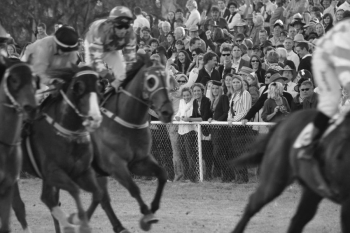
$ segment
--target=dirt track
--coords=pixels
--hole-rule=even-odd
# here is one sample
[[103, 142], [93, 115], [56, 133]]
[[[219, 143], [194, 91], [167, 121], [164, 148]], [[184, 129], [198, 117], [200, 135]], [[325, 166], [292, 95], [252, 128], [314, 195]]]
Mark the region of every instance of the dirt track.
[[[250, 193], [254, 191], [257, 183], [241, 184], [222, 184], [218, 182], [209, 182], [196, 184], [190, 183], [171, 183], [167, 184], [161, 208], [157, 215], [160, 222], [152, 228], [150, 232], [159, 233], [229, 233], [238, 221], [241, 215]], [[289, 222], [295, 211], [300, 195], [300, 189], [296, 184], [286, 189], [283, 195], [267, 206], [253, 218], [248, 226], [247, 233], [253, 233], [286, 232]], [[33, 233], [47, 233], [54, 232], [51, 216], [46, 206], [40, 201], [41, 183], [40, 179], [28, 179], [20, 181], [21, 194], [26, 204], [28, 219]], [[115, 181], [111, 179], [109, 187], [115, 211], [124, 225], [132, 232], [142, 232], [137, 224], [140, 218], [139, 208], [135, 200], [130, 196], [126, 190]], [[304, 232], [313, 233], [340, 233], [339, 214], [340, 207], [326, 200], [321, 203], [316, 217], [309, 223]], [[106, 216], [99, 206], [91, 222], [94, 233], [113, 233], [112, 228]], [[143, 193], [144, 200], [148, 203], [152, 200], [156, 185], [155, 181], [137, 181]], [[68, 213], [76, 212], [72, 198], [65, 191], [61, 195], [62, 208]], [[13, 233], [21, 232], [21, 227], [13, 215], [12, 221]], [[90, 195], [83, 192], [82, 197], [86, 209], [90, 201]]]

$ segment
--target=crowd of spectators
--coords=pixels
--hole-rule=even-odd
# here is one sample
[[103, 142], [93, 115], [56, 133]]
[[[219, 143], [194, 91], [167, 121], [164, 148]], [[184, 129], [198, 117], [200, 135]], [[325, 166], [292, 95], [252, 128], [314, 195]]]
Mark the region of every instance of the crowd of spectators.
[[[166, 68], [168, 72], [177, 82], [178, 87], [170, 92], [175, 113], [173, 121], [192, 122], [208, 121], [213, 123], [217, 121], [229, 122], [227, 126], [202, 126], [202, 148], [205, 165], [205, 179], [220, 178], [224, 182], [248, 182], [247, 169], [228, 169], [227, 160], [241, 155], [251, 139], [246, 135], [254, 135], [260, 132], [251, 127], [243, 126], [249, 121], [276, 122], [285, 119], [292, 112], [304, 109], [317, 108], [317, 87], [313, 80], [312, 54], [318, 40], [337, 23], [350, 16], [350, 0], [331, 1], [307, 0], [248, 0], [244, 2], [237, 0], [217, 0], [208, 12], [199, 12], [197, 2], [193, 0], [187, 0], [186, 9], [178, 9], [174, 12], [169, 11], [166, 18], [161, 20], [154, 15], [148, 14], [139, 7], [134, 8], [135, 18], [133, 28], [137, 38], [137, 52], [150, 55], [151, 59], [159, 60]], [[152, 152], [158, 161], [166, 167], [171, 179], [175, 181], [185, 180], [198, 181], [197, 128], [193, 125], [155, 125], [151, 127], [153, 140]], [[14, 43], [9, 43], [2, 54], [11, 57], [21, 58], [26, 48], [19, 54]], [[47, 36], [45, 24], [38, 24], [37, 40]], [[343, 98], [340, 104], [340, 108], [349, 103], [348, 93], [343, 92]], [[231, 127], [233, 122], [243, 122], [240, 126]], [[82, 45], [80, 53], [84, 61], [84, 49]], [[157, 121], [157, 115], [153, 113], [150, 118]], [[55, 26], [55, 32], [62, 24], [58, 23]], [[159, 132], [167, 132], [166, 135]]]

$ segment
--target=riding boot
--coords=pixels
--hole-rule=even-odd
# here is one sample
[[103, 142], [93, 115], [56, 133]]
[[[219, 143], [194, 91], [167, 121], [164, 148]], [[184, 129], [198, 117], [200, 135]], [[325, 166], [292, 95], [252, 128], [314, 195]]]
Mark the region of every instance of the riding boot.
[[[319, 140], [328, 127], [329, 117], [320, 112], [319, 112], [315, 119], [313, 123], [314, 126], [311, 137], [311, 142], [303, 148], [301, 148], [298, 154], [298, 158], [302, 161], [300, 164], [300, 170], [302, 178], [309, 181], [307, 183], [312, 185], [312, 184], [316, 183], [316, 189], [321, 192], [324, 196], [328, 197], [332, 195], [332, 191], [329, 188], [322, 174], [319, 166], [319, 162], [316, 157], [316, 153], [315, 152], [318, 145]], [[312, 175], [310, 177], [310, 170]]]

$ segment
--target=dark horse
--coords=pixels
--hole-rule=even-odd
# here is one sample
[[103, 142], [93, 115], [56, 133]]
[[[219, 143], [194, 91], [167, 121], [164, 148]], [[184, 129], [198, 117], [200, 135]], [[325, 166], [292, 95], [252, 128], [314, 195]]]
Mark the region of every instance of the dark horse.
[[[93, 158], [93, 151], [89, 131], [93, 131], [100, 125], [102, 118], [98, 106], [98, 96], [99, 92], [98, 83], [99, 75], [88, 67], [75, 67], [71, 68], [53, 70], [49, 73], [50, 77], [54, 79], [58, 90], [55, 96], [51, 96], [45, 100], [41, 109], [41, 116], [32, 123], [29, 137], [25, 139], [22, 144], [23, 152], [23, 170], [44, 180], [42, 189], [41, 200], [46, 204], [55, 220], [57, 220], [66, 233], [79, 228], [79, 232], [90, 232], [87, 215], [83, 208], [79, 193], [81, 188], [93, 194], [93, 199], [99, 201], [101, 197], [96, 179], [95, 174], [91, 166], [91, 162]], [[79, 226], [74, 226], [69, 224], [65, 214], [59, 207], [59, 189], [66, 190], [74, 199], [76, 203], [80, 222]], [[20, 199], [20, 195], [15, 195], [17, 205], [13, 207], [22, 226], [25, 230], [27, 224], [25, 220], [25, 212], [23, 203]], [[29, 142], [32, 146], [30, 150], [26, 146]], [[56, 230], [60, 230], [56, 221]]]
[[[157, 113], [163, 122], [170, 122], [173, 114], [172, 104], [169, 99], [167, 90], [169, 87], [170, 78], [166, 76], [164, 68], [156, 62], [152, 66], [144, 65], [143, 57], [139, 57], [136, 65], [135, 72], [127, 75], [129, 77], [135, 76], [131, 81], [127, 82], [125, 88], [116, 93], [113, 92], [110, 97], [106, 99], [101, 109], [103, 116], [103, 120], [99, 129], [92, 133], [92, 139], [94, 147], [95, 158], [94, 162], [95, 170], [101, 174], [112, 176], [122, 184], [138, 202], [141, 212], [144, 216], [140, 221], [140, 225], [143, 230], [149, 230], [152, 224], [158, 221], [153, 214], [158, 210], [163, 189], [167, 181], [167, 175], [164, 169], [158, 165], [158, 164], [150, 153], [151, 143], [151, 137], [148, 120], [150, 115], [148, 113], [150, 105]], [[158, 179], [158, 187], [150, 209], [141, 198], [140, 190], [131, 177], [131, 173], [141, 176], [156, 176]], [[114, 232], [121, 233], [128, 233], [129, 231], [124, 228], [114, 213], [110, 203], [110, 199], [107, 188], [107, 177], [99, 177], [98, 180], [103, 193], [103, 197], [101, 201], [101, 205], [113, 226]], [[90, 218], [99, 203], [94, 200], [87, 212]]]
[[[312, 122], [316, 114], [316, 110], [303, 110], [291, 115], [289, 118], [279, 124], [263, 139], [257, 143], [255, 152], [239, 159], [233, 164], [238, 165], [256, 165], [261, 163], [260, 168], [260, 183], [255, 193], [250, 196], [249, 202], [241, 219], [233, 232], [238, 233], [243, 232], [250, 218], [256, 213], [265, 205], [281, 194], [284, 189], [296, 179], [302, 184], [303, 190], [302, 196], [297, 211], [291, 221], [288, 231], [290, 233], [297, 233], [301, 232], [305, 226], [314, 216], [317, 210], [318, 205], [325, 196], [304, 181], [303, 176], [312, 176], [312, 172], [303, 166], [297, 157], [299, 149], [295, 149], [293, 145], [300, 133], [308, 123]], [[320, 161], [321, 170], [325, 178], [328, 182], [333, 194], [325, 197], [341, 205], [341, 222], [342, 232], [350, 232], [350, 168], [350, 158], [349, 154], [350, 148], [350, 116], [348, 113], [342, 122], [334, 129], [322, 139], [316, 151], [316, 154]]]
[[22, 122], [23, 122], [25, 112], [30, 116], [33, 109], [35, 109], [37, 105], [35, 98], [36, 82], [35, 78], [29, 66], [24, 63], [11, 61], [4, 58], [0, 55], [0, 134], [0, 215], [1, 225], [0, 232], [5, 233], [10, 232], [10, 228], [9, 223], [12, 199], [14, 190], [14, 186], [18, 178], [22, 162], [22, 152], [20, 147]]

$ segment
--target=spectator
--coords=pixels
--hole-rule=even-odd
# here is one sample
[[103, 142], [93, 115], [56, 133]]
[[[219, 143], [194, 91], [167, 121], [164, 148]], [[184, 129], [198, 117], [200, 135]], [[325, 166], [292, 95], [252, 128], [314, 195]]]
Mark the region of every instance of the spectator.
[[190, 14], [188, 19], [185, 24], [186, 28], [188, 29], [194, 26], [197, 26], [200, 22], [200, 14], [198, 10], [197, 2], [194, 0], [189, 0], [186, 5], [186, 8], [189, 10]]
[[191, 71], [193, 68], [197, 68], [199, 67], [199, 63], [198, 56], [201, 55], [201, 60], [203, 60], [203, 54], [204, 52], [199, 48], [195, 48], [197, 49], [192, 50], [191, 54], [192, 56], [192, 61], [188, 69], [186, 74], [189, 75]]
[[288, 35], [289, 34], [285, 31], [282, 31], [280, 34], [279, 41], [280, 39], [281, 44], [280, 44], [283, 48], [284, 46], [284, 42]]
[[266, 63], [268, 66], [268, 67], [279, 71], [279, 70], [283, 69], [280, 67], [284, 65], [282, 64], [280, 64], [279, 61], [279, 56], [276, 51], [271, 51], [267, 53], [266, 59]]
[[309, 46], [307, 42], [298, 42], [295, 48], [296, 53], [299, 55], [300, 59], [301, 57], [300, 63], [298, 67], [298, 71], [305, 69], [309, 71], [312, 75], [312, 62], [311, 64], [312, 57], [310, 53], [309, 52]]
[[174, 29], [175, 17], [175, 13], [173, 11], [169, 11], [167, 15], [167, 17], [166, 21], [170, 23], [171, 27], [171, 31], [175, 30]]
[[329, 0], [324, 0], [322, 3], [325, 9], [323, 12], [324, 16], [328, 14], [330, 14], [333, 22], [335, 23], [336, 21], [336, 16], [335, 14], [337, 5], [336, 3], [338, 2]]
[[220, 11], [218, 7], [214, 6], [211, 9], [211, 17], [206, 20], [205, 25], [207, 25], [207, 26], [215, 21], [218, 26], [223, 29], [224, 28], [228, 29], [228, 25], [226, 20], [225, 19], [220, 17]]
[[[171, 31], [171, 26], [169, 22], [167, 21], [165, 21], [161, 23], [161, 26], [160, 35], [158, 39], [160, 43], [167, 42], [167, 36], [169, 33], [173, 33]], [[169, 46], [165, 46], [166, 48]]]
[[252, 56], [255, 55], [259, 57], [259, 61], [261, 59], [262, 55], [262, 49], [261, 51], [259, 44], [258, 46], [257, 44], [253, 46], [252, 51]]
[[227, 73], [231, 73], [232, 71], [232, 63], [231, 52], [231, 48], [227, 47], [224, 47], [222, 50], [221, 55], [223, 59], [222, 64], [220, 64], [218, 70], [220, 74], [220, 77], [224, 77]]
[[[192, 68], [189, 74], [189, 82], [191, 82], [193, 84], [197, 80], [198, 76], [200, 70], [203, 69], [204, 65], [204, 61], [203, 60], [204, 54], [201, 53], [196, 56], [196, 63], [195, 67]], [[198, 52], [198, 48], [197, 51], [195, 52]]]
[[291, 109], [292, 111], [293, 112], [299, 110], [312, 109], [316, 109], [317, 107], [318, 100], [317, 95], [314, 91], [314, 87], [312, 82], [309, 80], [302, 78], [301, 80], [300, 78], [298, 85], [295, 86], [295, 91], [297, 91], [298, 95], [294, 97]]
[[212, 52], [207, 52], [204, 56], [203, 58], [204, 66], [200, 71], [199, 69], [198, 77], [196, 81], [196, 83], [201, 83], [202, 85], [206, 85], [206, 83], [210, 80], [214, 80], [221, 81], [221, 77], [220, 74], [215, 68], [217, 64], [218, 59], [216, 54]]
[[[194, 50], [201, 47], [201, 41], [199, 37], [193, 37], [195, 38], [191, 38], [189, 44], [189, 48], [187, 49], [186, 50], [187, 53], [191, 56], [193, 50]], [[192, 61], [192, 56], [191, 59]]]
[[350, 11], [350, 0], [345, 0], [343, 4], [340, 5], [337, 9], [337, 10]]
[[344, 10], [342, 9], [337, 9], [336, 14], [336, 22], [340, 22], [344, 17]]
[[64, 25], [60, 22], [58, 22], [54, 24], [54, 33], [61, 27]]
[[242, 53], [241, 58], [246, 61], [249, 62], [250, 60], [250, 56], [249, 58], [247, 51], [248, 53], [248, 49], [246, 45], [242, 43], [239, 47], [240, 47]]
[[199, 31], [198, 26], [193, 26], [189, 28], [189, 34], [190, 38], [195, 38], [195, 37], [200, 39], [200, 47], [203, 52], [207, 51], [206, 50], [206, 44], [204, 40], [199, 37]]
[[262, 65], [261, 61], [257, 55], [252, 55], [250, 61], [250, 65], [249, 67], [253, 69], [254, 76], [257, 77], [257, 82], [260, 83], [265, 83], [265, 71], [262, 67]]
[[291, 26], [289, 26], [288, 33], [288, 37], [289, 37], [293, 40], [297, 34], [297, 31], [295, 27]]
[[36, 37], [37, 37], [37, 41], [38, 40], [42, 39], [48, 36], [46, 32], [46, 24], [43, 23], [39, 23], [37, 27], [37, 31], [38, 33]]
[[287, 20], [287, 23], [289, 23], [293, 22], [294, 18], [294, 15], [298, 13], [300, 14], [304, 13], [307, 9], [308, 3], [308, 1], [304, 0], [294, 0], [290, 1], [285, 11], [284, 17], [285, 16]]
[[152, 38], [150, 34], [151, 32], [150, 28], [146, 27], [144, 27], [141, 29], [142, 35], [142, 37], [140, 37], [140, 41], [141, 40], [145, 42], [145, 45], [150, 45], [150, 42]]
[[16, 47], [12, 44], [8, 44], [7, 47], [7, 52], [9, 57], [13, 55], [17, 55], [16, 54], [18, 55], [16, 49]]
[[169, 58], [173, 56], [171, 55], [175, 52], [176, 53], [175, 37], [174, 36], [172, 32], [171, 32], [169, 33], [168, 33], [166, 37], [167, 41], [167, 43], [163, 42], [162, 44], [161, 42], [161, 46], [165, 47], [166, 49], [167, 54], [167, 58]]
[[273, 46], [275, 47], [283, 43], [280, 42], [280, 35], [284, 27], [284, 25], [282, 21], [280, 20], [278, 20], [274, 23], [273, 28], [273, 36], [270, 40]]
[[164, 47], [163, 46], [159, 46], [155, 51], [155, 54], [158, 54], [160, 58], [160, 63], [164, 66], [166, 66], [167, 60], [166, 51]]
[[[266, 33], [265, 35], [266, 30], [264, 30], [263, 25], [264, 21], [263, 17], [259, 14], [257, 15], [251, 16], [253, 15], [248, 15], [247, 18], [248, 24], [251, 19], [253, 25], [249, 33], [248, 34], [249, 36], [252, 40], [253, 44], [257, 44], [262, 43], [259, 41], [265, 41], [266, 41], [267, 37]], [[260, 32], [261, 34], [261, 40], [260, 39]]]
[[325, 29], [325, 32], [328, 32], [333, 26], [333, 18], [331, 14], [329, 13], [325, 13], [327, 14], [324, 14], [322, 22]]
[[[296, 29], [296, 33], [302, 33], [302, 29], [305, 24], [305, 22], [303, 22], [303, 18], [301, 14], [299, 13], [298, 13], [293, 16], [293, 21], [289, 24]], [[302, 1], [304, 0], [300, 0], [298, 1]]]
[[[281, 83], [277, 82], [271, 82], [269, 85], [268, 95], [268, 99], [265, 101], [262, 114], [262, 119], [266, 122], [277, 122], [284, 119], [284, 118], [290, 114], [291, 110], [289, 105], [288, 102], [284, 96], [283, 98], [283, 86]], [[280, 74], [274, 74], [277, 76]]]
[[276, 3], [277, 7], [274, 11], [270, 19], [271, 30], [271, 32], [274, 28], [271, 26], [276, 24], [275, 23], [279, 20], [283, 23], [285, 19], [285, 17], [283, 15], [284, 10], [283, 5], [284, 1], [282, 0], [277, 0]]
[[217, 1], [218, 3], [218, 7], [220, 11], [220, 17], [226, 19], [226, 17], [230, 15], [230, 11], [227, 7], [226, 9], [225, 0], [219, 0]]
[[239, 71], [238, 73], [242, 78], [244, 81], [253, 71], [254, 70], [249, 67], [243, 66], [242, 66], [242, 67]]
[[[214, 165], [219, 171], [222, 175], [222, 182], [229, 182], [233, 179], [230, 175], [228, 170], [226, 158], [229, 154], [229, 150], [228, 149], [230, 146], [228, 138], [224, 135], [228, 135], [229, 131], [227, 126], [220, 126], [220, 128], [214, 127], [211, 128], [211, 132], [213, 148], [214, 161]], [[221, 87], [222, 83], [217, 81], [213, 81], [212, 89], [211, 91], [212, 95], [211, 102], [211, 110], [213, 113], [213, 117], [207, 120], [210, 122], [223, 121], [227, 121], [229, 108], [229, 100], [228, 96], [223, 94], [223, 91]], [[215, 95], [217, 89], [219, 95]]]
[[[180, 148], [180, 150], [184, 150], [186, 157], [182, 159], [178, 164], [180, 167], [182, 162], [183, 167], [184, 179], [189, 179], [192, 181], [196, 181], [196, 173], [195, 175], [196, 167], [196, 148], [194, 143], [197, 139], [196, 135], [195, 126], [193, 125], [179, 125], [178, 130], [179, 137], [178, 140], [180, 145], [184, 145], [185, 148]], [[193, 110], [193, 102], [192, 93], [191, 89], [186, 87], [181, 90], [181, 95], [182, 99], [181, 99], [179, 104], [178, 111], [174, 117], [176, 121], [187, 121], [191, 115]], [[181, 179], [181, 166], [178, 171], [178, 179]], [[175, 177], [178, 170], [175, 167]], [[179, 152], [179, 158], [181, 156], [181, 152]]]
[[177, 55], [176, 63], [178, 67], [180, 72], [184, 74], [186, 74], [188, 69], [191, 62], [191, 61], [188, 54], [185, 50], [182, 50], [178, 52], [178, 57]]
[[287, 51], [287, 60], [292, 60], [295, 66], [297, 70], [298, 69], [300, 61], [300, 59], [298, 55], [293, 51], [294, 42], [292, 38], [288, 37], [285, 39], [284, 46]]
[[234, 44], [232, 50], [232, 55], [233, 59], [232, 64], [232, 68], [234, 68], [236, 73], [238, 73], [238, 72], [241, 68], [243, 66], [249, 67], [249, 62], [241, 58], [242, 52], [239, 45], [238, 44]]
[[233, 74], [231, 73], [227, 73], [226, 75], [225, 73], [224, 80], [224, 94], [227, 95], [229, 100], [231, 99], [233, 92], [232, 82], [233, 78]]
[[159, 41], [157, 39], [153, 38], [149, 41], [149, 44], [151, 49], [151, 53], [153, 54], [159, 45]]
[[[179, 20], [183, 23], [187, 22], [186, 21], [185, 16], [184, 18], [183, 10], [179, 8], [179, 10], [178, 8], [175, 12], [175, 23], [178, 19]], [[175, 25], [174, 28], [176, 28]]]
[[251, 96], [252, 100], [252, 105], [254, 105], [257, 101], [260, 95], [259, 91], [259, 87], [257, 78], [254, 76], [250, 74], [251, 75], [248, 75], [246, 79], [249, 85], [249, 89], [248, 90]]
[[315, 30], [318, 36], [318, 38], [322, 37], [325, 33], [325, 31], [324, 27], [321, 23], [317, 23], [315, 27]]
[[292, 68], [288, 65], [286, 65], [281, 71], [282, 76], [287, 78], [288, 79], [285, 84], [284, 89], [284, 91], [286, 91], [292, 95], [294, 97], [298, 94], [295, 90], [296, 83], [293, 82], [295, 78], [296, 74], [296, 70]]
[[252, 55], [253, 47], [253, 42], [249, 39], [245, 39], [243, 42], [244, 46], [245, 44], [247, 48], [247, 54], [249, 57], [249, 61], [251, 56]]
[[236, 24], [241, 21], [241, 16], [238, 12], [237, 4], [235, 2], [232, 2], [228, 3], [227, 7], [229, 11], [229, 14], [226, 14], [226, 17], [224, 17], [228, 24], [228, 27], [230, 30], [233, 29]]
[[265, 30], [270, 31], [270, 23], [271, 17], [277, 8], [278, 7], [269, 0], [263, 0], [263, 7], [261, 9], [261, 14], [264, 18], [265, 20], [264, 24]]
[[149, 22], [150, 23], [151, 35], [154, 38], [159, 38], [160, 36], [160, 30], [162, 29], [158, 28], [158, 18], [155, 16], [149, 14], [145, 17]]
[[147, 20], [142, 14], [142, 9], [139, 7], [135, 7], [134, 9], [134, 13], [136, 17], [135, 21], [134, 19], [133, 27], [138, 27], [142, 28], [147, 27], [150, 29], [151, 29], [150, 23], [151, 22]]
[[[232, 83], [233, 91], [233, 95], [230, 101], [228, 118], [228, 122], [229, 126], [232, 126], [232, 122], [237, 122], [241, 121], [251, 107], [252, 101], [251, 97], [248, 91], [243, 89], [243, 81], [241, 77], [234, 74]], [[231, 132], [230, 139], [231, 137], [231, 145], [241, 145], [238, 147], [231, 146], [229, 150], [232, 157], [236, 158], [243, 154], [243, 152], [246, 142], [246, 129], [240, 126], [236, 126]], [[248, 172], [246, 167], [239, 169], [235, 169], [235, 175], [237, 183], [248, 183]]]
[[189, 38], [186, 37], [185, 30], [183, 27], [176, 27], [174, 33], [176, 41], [180, 40], [184, 42], [183, 43], [185, 47], [185, 49], [188, 49], [189, 47]]
[[278, 55], [279, 61], [278, 61], [281, 66], [283, 67], [288, 66], [294, 69], [295, 69], [295, 66], [293, 61], [287, 59], [287, 51], [286, 49], [282, 47], [283, 48], [276, 48], [276, 52]]
[[268, 35], [266, 30], [265, 29], [261, 29], [263, 30], [259, 31], [259, 40], [260, 46], [264, 44], [268, 39]]

